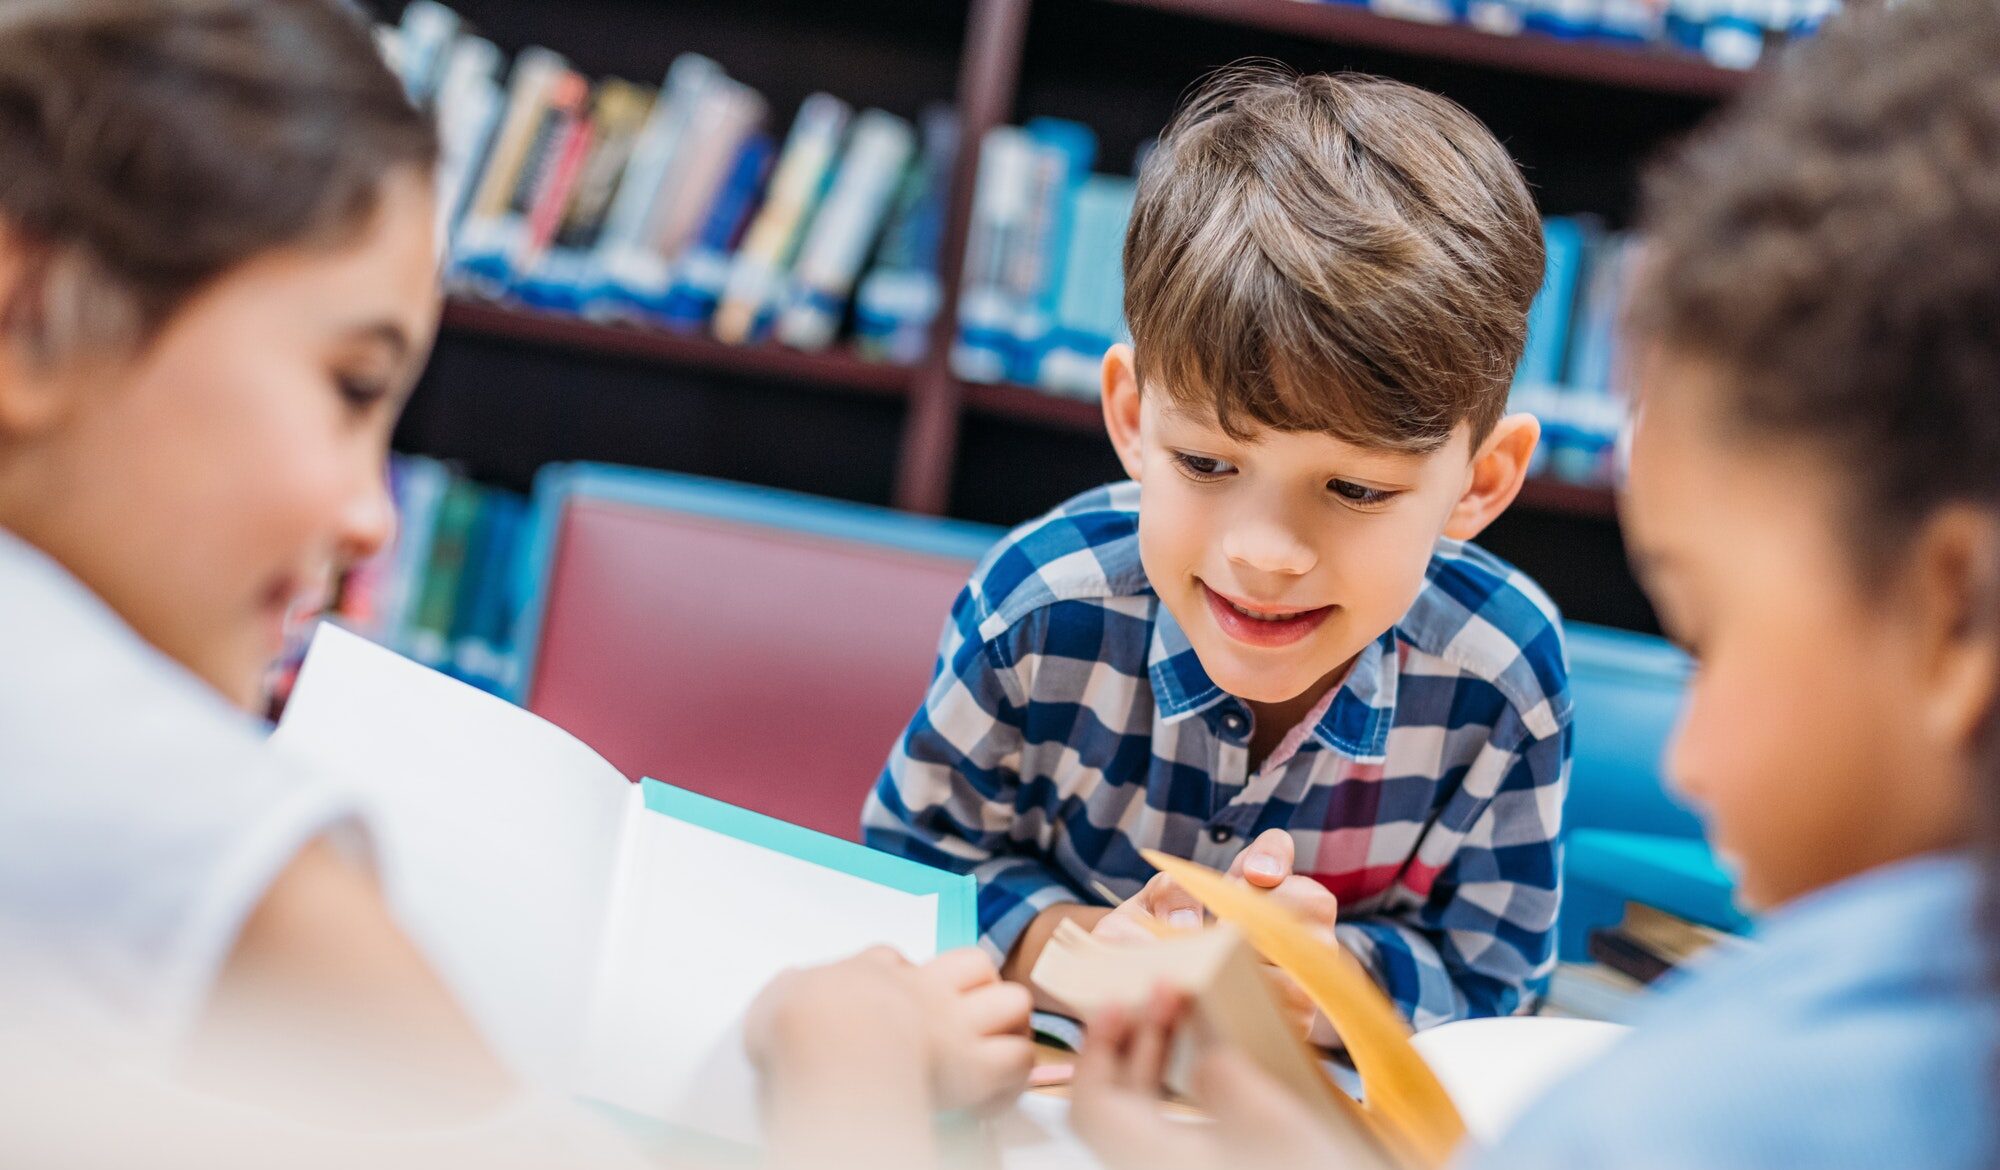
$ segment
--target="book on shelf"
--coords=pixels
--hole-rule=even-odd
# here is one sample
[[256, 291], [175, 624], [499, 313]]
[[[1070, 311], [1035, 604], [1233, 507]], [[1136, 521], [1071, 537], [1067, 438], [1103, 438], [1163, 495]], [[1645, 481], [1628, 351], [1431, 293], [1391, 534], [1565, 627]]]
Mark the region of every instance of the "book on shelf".
[[1752, 940], [1689, 921], [1647, 904], [1627, 902], [1622, 920], [1615, 925], [1590, 931], [1587, 941], [1589, 956], [1598, 964], [1643, 985], [1651, 985], [1713, 954], [1739, 953], [1756, 946]]
[[783, 285], [809, 221], [830, 178], [852, 115], [847, 103], [827, 93], [815, 93], [804, 99], [778, 156], [763, 205], [758, 209], [735, 253], [712, 324], [714, 335], [722, 341], [742, 345], [762, 338], [771, 325]]
[[589, 309], [593, 316], [614, 316], [637, 312], [667, 289], [669, 260], [652, 245], [657, 206], [671, 200], [679, 172], [677, 166], [699, 103], [710, 89], [727, 79], [718, 63], [698, 54], [682, 53], [671, 62], [656, 99], [633, 146], [597, 248], [596, 266], [600, 285], [593, 289]]
[[872, 266], [858, 282], [854, 295], [856, 348], [862, 355], [909, 366], [920, 362], [929, 345], [929, 331], [941, 303], [938, 269], [950, 183], [959, 147], [959, 124], [955, 113], [949, 106], [933, 105], [920, 115], [921, 158], [907, 173], [898, 192]]
[[822, 350], [831, 344], [844, 318], [861, 267], [876, 243], [900, 179], [908, 170], [916, 146], [915, 131], [906, 120], [878, 109], [865, 109], [855, 120], [837, 171], [799, 249], [777, 318], [776, 337], [782, 344], [804, 350]]
[[532, 306], [580, 312], [594, 271], [595, 249], [608, 220], [617, 185], [654, 98], [652, 90], [614, 77], [600, 83], [592, 97], [589, 119], [578, 127], [571, 145], [571, 179], [545, 193], [537, 228], [513, 267], [520, 273], [514, 285], [516, 295]]

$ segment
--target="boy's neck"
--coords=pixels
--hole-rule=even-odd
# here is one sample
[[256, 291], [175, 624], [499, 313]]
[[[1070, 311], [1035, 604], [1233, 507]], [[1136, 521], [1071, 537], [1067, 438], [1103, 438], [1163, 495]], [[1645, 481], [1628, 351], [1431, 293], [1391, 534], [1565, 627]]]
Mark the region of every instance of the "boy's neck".
[[1352, 657], [1295, 697], [1286, 700], [1270, 702], [1243, 700], [1253, 715], [1252, 735], [1249, 744], [1248, 771], [1253, 774], [1260, 770], [1275, 748], [1315, 710], [1327, 695], [1344, 681], [1353, 664]]

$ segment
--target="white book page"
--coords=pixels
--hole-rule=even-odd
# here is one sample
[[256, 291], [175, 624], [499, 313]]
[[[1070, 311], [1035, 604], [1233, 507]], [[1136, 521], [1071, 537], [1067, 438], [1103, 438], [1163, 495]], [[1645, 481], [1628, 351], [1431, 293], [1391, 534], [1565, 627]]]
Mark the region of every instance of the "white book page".
[[1494, 1144], [1523, 1112], [1558, 1081], [1599, 1056], [1630, 1031], [1626, 1026], [1596, 1021], [1548, 1017], [1505, 1017], [1455, 1021], [1416, 1034], [1411, 1041], [1459, 1109], [1471, 1139], [1484, 1147]]
[[397, 917], [507, 1065], [529, 1083], [564, 1090], [572, 1083], [627, 800], [635, 788], [600, 757], [567, 733], [520, 708], [416, 664], [329, 623], [321, 624], [273, 743], [325, 773], [340, 777], [363, 794], [385, 887]]
[[644, 809], [636, 793], [602, 958], [579, 1092], [585, 1096], [734, 1143], [757, 1143], [756, 1079], [743, 1050], [742, 1020], [759, 990], [787, 968], [830, 962], [882, 943], [919, 962], [934, 957], [940, 910], [936, 894], [910, 894]]

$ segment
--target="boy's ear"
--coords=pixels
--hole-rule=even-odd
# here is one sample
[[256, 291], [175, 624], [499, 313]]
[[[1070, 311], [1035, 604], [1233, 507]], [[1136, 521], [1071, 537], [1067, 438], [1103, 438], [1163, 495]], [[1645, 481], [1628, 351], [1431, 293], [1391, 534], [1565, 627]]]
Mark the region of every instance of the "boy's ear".
[[1501, 418], [1473, 457], [1468, 485], [1448, 517], [1443, 534], [1457, 540], [1473, 540], [1514, 501], [1523, 484], [1540, 435], [1540, 423], [1532, 414], [1518, 413]]
[[1123, 343], [1112, 346], [1106, 353], [1102, 365], [1102, 406], [1108, 435], [1127, 476], [1135, 481], [1140, 479], [1143, 467], [1140, 439], [1141, 400], [1132, 346]]
[[2000, 700], [2000, 517], [1970, 505], [1955, 505], [1941, 510], [1921, 527], [1910, 553], [1911, 581], [1918, 595], [1924, 688], [1923, 718], [1928, 730], [1944, 745], [1959, 752], [1974, 748], [1986, 721], [2000, 715], [1994, 708]]
[[34, 292], [25, 286], [30, 268], [26, 247], [5, 220], [0, 220], [0, 441], [40, 434], [61, 419], [69, 408], [72, 388], [36, 349], [27, 333], [32, 315], [25, 302]]

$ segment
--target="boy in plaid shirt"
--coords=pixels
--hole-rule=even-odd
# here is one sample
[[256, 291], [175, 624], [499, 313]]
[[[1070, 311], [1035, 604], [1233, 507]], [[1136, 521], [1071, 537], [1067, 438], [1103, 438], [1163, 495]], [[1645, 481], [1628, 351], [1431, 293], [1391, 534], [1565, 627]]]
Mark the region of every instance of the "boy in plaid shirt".
[[[1135, 342], [1109, 351], [1102, 372], [1107, 431], [1131, 481], [1087, 493], [1009, 535], [982, 563], [952, 609], [932, 686], [864, 810], [865, 839], [877, 848], [978, 875], [983, 943], [1011, 977], [1023, 980], [1058, 922], [1070, 918], [1106, 936], [1143, 934], [1141, 917], [1198, 927], [1199, 909], [1138, 856], [1148, 846], [1235, 872], [1325, 926], [1329, 943], [1351, 949], [1416, 1025], [1525, 1010], [1554, 963], [1560, 812], [1567, 779], [1569, 700], [1559, 615], [1534, 583], [1469, 541], [1515, 498], [1539, 435], [1536, 420], [1504, 411], [1544, 258], [1538, 218], [1515, 164], [1479, 123], [1447, 99], [1385, 80], [1236, 68], [1217, 76], [1175, 118], [1144, 166], [1125, 249], [1126, 313]], [[1301, 1025], [1324, 1044], [1337, 1041], [1292, 987]]]

